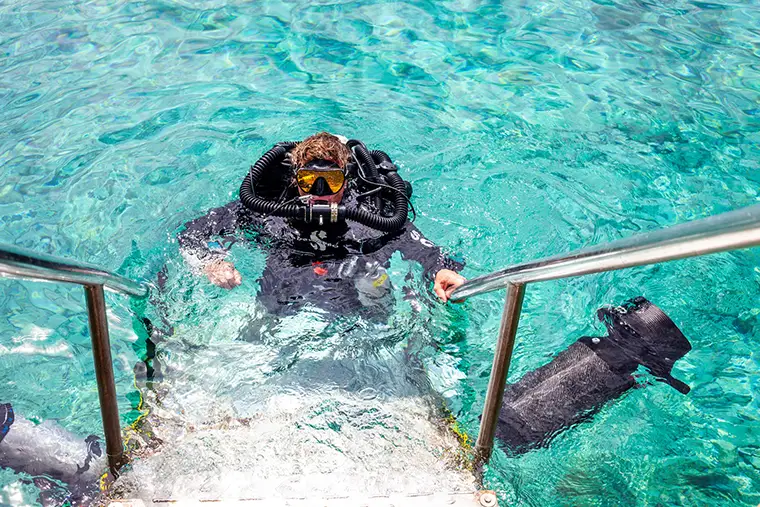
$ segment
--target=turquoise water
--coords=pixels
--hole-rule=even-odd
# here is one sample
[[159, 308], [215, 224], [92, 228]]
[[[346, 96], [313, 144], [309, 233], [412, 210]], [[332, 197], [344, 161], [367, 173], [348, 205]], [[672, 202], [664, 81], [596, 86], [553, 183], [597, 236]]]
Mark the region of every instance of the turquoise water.
[[[150, 281], [165, 262], [183, 272], [174, 234], [182, 223], [234, 198], [246, 168], [277, 140], [299, 139], [320, 129], [340, 133], [387, 151], [414, 185], [418, 224], [428, 237], [468, 260], [464, 275], [474, 277], [500, 267], [756, 203], [760, 184], [760, 13], [757, 2], [617, 2], [611, 1], [459, 2], [144, 2], [0, 2], [0, 241], [83, 260]], [[642, 294], [668, 312], [695, 347], [677, 366], [676, 374], [693, 388], [686, 398], [660, 384], [634, 391], [603, 409], [594, 419], [560, 435], [549, 447], [512, 458], [498, 451], [486, 475], [486, 483], [514, 505], [757, 505], [760, 501], [760, 385], [757, 354], [760, 277], [758, 252], [746, 251], [529, 287], [510, 381], [543, 364], [579, 336], [602, 331], [592, 315], [599, 306]], [[101, 432], [81, 288], [5, 280], [1, 281], [0, 378], [3, 396], [29, 418], [52, 419], [80, 434]], [[476, 435], [502, 303], [498, 292], [466, 303], [462, 308], [426, 307], [421, 319], [411, 319], [400, 304], [397, 321], [419, 323], [412, 332], [439, 345], [425, 356], [432, 381], [471, 436]], [[218, 338], [234, 331], [207, 323], [221, 312], [231, 322], [255, 287], [262, 260], [255, 252], [236, 252], [246, 281], [238, 292], [223, 293], [184, 273], [178, 281], [195, 294], [191, 311], [176, 314], [180, 323]], [[141, 349], [127, 299], [108, 295], [121, 412], [125, 423], [135, 419], [138, 394], [131, 371]], [[0, 471], [0, 499], [7, 503], [34, 502], [35, 489], [10, 471]]]

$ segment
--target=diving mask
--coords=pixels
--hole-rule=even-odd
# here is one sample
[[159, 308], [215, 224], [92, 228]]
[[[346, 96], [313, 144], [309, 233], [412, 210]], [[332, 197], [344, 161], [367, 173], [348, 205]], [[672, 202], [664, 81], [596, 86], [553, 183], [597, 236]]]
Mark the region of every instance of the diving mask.
[[323, 160], [316, 160], [308, 163], [305, 167], [299, 168], [296, 172], [296, 181], [299, 188], [304, 192], [319, 196], [324, 196], [336, 194], [342, 189], [345, 183], [345, 174], [343, 170], [331, 162]]

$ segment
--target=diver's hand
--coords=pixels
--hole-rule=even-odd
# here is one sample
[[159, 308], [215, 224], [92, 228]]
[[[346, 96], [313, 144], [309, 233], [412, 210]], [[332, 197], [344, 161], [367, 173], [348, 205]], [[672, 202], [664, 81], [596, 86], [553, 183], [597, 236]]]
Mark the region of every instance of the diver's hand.
[[241, 274], [236, 269], [232, 263], [222, 260], [218, 260], [209, 264], [203, 269], [210, 282], [222, 288], [231, 289], [241, 284], [242, 280]]
[[442, 269], [435, 274], [434, 289], [436, 295], [440, 298], [442, 302], [447, 302], [454, 290], [463, 284], [466, 280], [465, 278], [454, 271], [446, 269]]

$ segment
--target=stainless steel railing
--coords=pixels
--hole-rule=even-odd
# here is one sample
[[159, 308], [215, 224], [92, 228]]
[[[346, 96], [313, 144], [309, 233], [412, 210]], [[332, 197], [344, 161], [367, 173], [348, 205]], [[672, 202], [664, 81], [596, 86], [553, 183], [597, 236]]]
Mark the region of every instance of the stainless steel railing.
[[104, 295], [104, 287], [133, 296], [143, 297], [148, 294], [145, 286], [123, 277], [86, 264], [74, 262], [7, 245], [0, 245], [0, 276], [72, 283], [83, 285], [85, 292], [102, 419], [106, 444], [106, 452], [110, 470], [115, 476], [125, 461], [117, 402]]
[[23, 278], [73, 283], [88, 286], [100, 285], [115, 291], [138, 297], [144, 297], [147, 293], [146, 287], [138, 283], [123, 277], [84, 263], [80, 263], [43, 254], [9, 245], [0, 245], [0, 275]]
[[[760, 245], [760, 204], [750, 207], [594, 247], [510, 267], [466, 282], [452, 294], [451, 299], [462, 299], [504, 288], [507, 292], [481, 425], [476, 445], [476, 458], [481, 464], [490, 458], [499, 410], [502, 400], [527, 283], [578, 276], [597, 272], [608, 271]], [[16, 247], [0, 245], [0, 275], [81, 284], [85, 289], [95, 365], [109, 466], [114, 474], [125, 463], [116, 398], [103, 287], [143, 298], [147, 293], [145, 286], [120, 276], [95, 267], [49, 256]]]
[[499, 411], [501, 405], [519, 321], [526, 283], [565, 278], [650, 264], [760, 245], [760, 204], [687, 223], [593, 247], [535, 261], [511, 266], [491, 274], [472, 279], [458, 288], [450, 297], [455, 300], [470, 297], [503, 288], [508, 289], [480, 428], [475, 449], [476, 459], [481, 465], [490, 459]]

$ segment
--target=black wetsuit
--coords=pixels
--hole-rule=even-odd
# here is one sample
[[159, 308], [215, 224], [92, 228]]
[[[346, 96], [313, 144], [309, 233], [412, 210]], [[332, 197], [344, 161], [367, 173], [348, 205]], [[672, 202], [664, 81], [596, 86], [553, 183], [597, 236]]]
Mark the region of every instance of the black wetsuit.
[[186, 224], [178, 238], [183, 251], [205, 263], [216, 257], [223, 257], [231, 244], [241, 239], [257, 243], [267, 253], [266, 266], [260, 279], [261, 287], [259, 299], [269, 312], [279, 315], [293, 314], [307, 303], [328, 311], [342, 314], [367, 311], [371, 314], [386, 313], [390, 282], [385, 271], [394, 252], [398, 251], [404, 259], [417, 261], [423, 266], [426, 277], [432, 278], [441, 269], [460, 270], [464, 265], [444, 255], [441, 249], [423, 236], [410, 221], [403, 228], [393, 233], [382, 233], [355, 222], [345, 222], [320, 226], [273, 216], [263, 216], [249, 210], [239, 201], [234, 201]]

